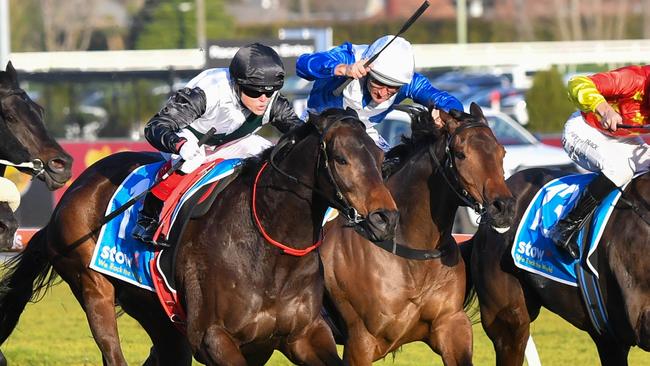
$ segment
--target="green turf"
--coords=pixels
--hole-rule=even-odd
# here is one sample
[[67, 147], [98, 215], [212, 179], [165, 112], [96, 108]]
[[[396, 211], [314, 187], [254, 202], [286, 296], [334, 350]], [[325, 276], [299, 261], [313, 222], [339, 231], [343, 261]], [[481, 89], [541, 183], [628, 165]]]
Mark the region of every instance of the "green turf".
[[[15, 331], [2, 347], [11, 366], [24, 365], [101, 365], [100, 354], [92, 338], [83, 313], [65, 284], [59, 284], [41, 302], [28, 305]], [[598, 365], [598, 360], [595, 348], [586, 334], [575, 329], [553, 314], [544, 311], [533, 325], [532, 331], [543, 365]], [[144, 332], [132, 319], [125, 315], [118, 320], [123, 349], [129, 364], [137, 365], [142, 363], [148, 354], [150, 343]], [[440, 357], [434, 354], [424, 344], [411, 344], [404, 347], [393, 356], [389, 356], [383, 361], [376, 362], [377, 365], [442, 365]], [[494, 365], [494, 358], [492, 347], [480, 326], [476, 324], [475, 329], [474, 361], [475, 365]], [[650, 365], [650, 354], [634, 348], [629, 358], [630, 365]], [[276, 353], [268, 365], [287, 365], [291, 364], [281, 355]]]

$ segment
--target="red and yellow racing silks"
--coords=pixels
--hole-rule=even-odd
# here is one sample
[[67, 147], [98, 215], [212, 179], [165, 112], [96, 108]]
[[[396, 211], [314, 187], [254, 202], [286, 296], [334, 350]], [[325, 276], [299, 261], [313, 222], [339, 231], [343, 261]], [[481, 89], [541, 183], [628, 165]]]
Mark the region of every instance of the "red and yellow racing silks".
[[621, 116], [625, 125], [641, 125], [650, 123], [650, 103], [647, 89], [650, 75], [650, 65], [648, 66], [628, 66], [608, 72], [599, 73], [589, 76], [575, 76], [568, 83], [569, 97], [574, 104], [579, 107], [587, 123], [592, 126], [608, 134], [618, 136], [634, 135], [646, 132], [647, 130], [626, 128], [618, 129], [614, 132], [603, 129], [600, 123], [600, 116], [595, 111], [596, 106], [606, 100]]

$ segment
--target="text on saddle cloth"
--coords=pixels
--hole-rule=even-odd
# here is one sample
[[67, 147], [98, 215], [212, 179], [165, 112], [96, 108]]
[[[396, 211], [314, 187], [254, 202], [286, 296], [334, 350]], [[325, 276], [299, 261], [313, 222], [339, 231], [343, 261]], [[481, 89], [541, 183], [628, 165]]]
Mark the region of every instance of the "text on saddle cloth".
[[[531, 202], [523, 216], [514, 238], [511, 254], [516, 266], [522, 269], [571, 286], [577, 286], [577, 281], [574, 264], [575, 260], [560, 250], [547, 236], [549, 231], [575, 204], [580, 194], [597, 174], [590, 173], [564, 176], [549, 182], [539, 190]], [[591, 231], [587, 234], [583, 228], [576, 238], [582, 252], [585, 252], [582, 247], [585, 235], [591, 235], [587, 239], [590, 244], [585, 261], [591, 272], [598, 276], [594, 266], [589, 262], [589, 257], [595, 250], [604, 230], [606, 224], [621, 194], [621, 190], [614, 189], [603, 201], [592, 216]]]
[[[155, 291], [150, 268], [150, 262], [155, 255], [152, 247], [133, 238], [131, 232], [136, 224], [137, 214], [142, 205], [142, 201], [138, 201], [131, 207], [102, 227], [90, 264], [90, 268], [107, 275], [151, 291]], [[161, 161], [139, 167], [132, 172], [119, 186], [110, 200], [106, 212], [111, 213], [130, 199], [153, 185], [158, 171], [165, 162]], [[204, 186], [215, 182], [233, 173], [236, 167], [241, 163], [241, 159], [229, 159], [222, 161], [214, 167], [188, 188], [178, 199], [179, 204], [175, 206], [167, 213], [170, 227], [174, 227], [174, 222], [179, 219], [178, 214], [185, 203]]]

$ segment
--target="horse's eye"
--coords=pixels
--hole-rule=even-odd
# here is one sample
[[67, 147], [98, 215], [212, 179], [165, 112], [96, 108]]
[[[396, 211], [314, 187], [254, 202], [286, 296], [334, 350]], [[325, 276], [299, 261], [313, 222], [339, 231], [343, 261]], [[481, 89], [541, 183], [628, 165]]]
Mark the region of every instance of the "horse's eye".
[[466, 155], [462, 152], [458, 152], [454, 153], [454, 156], [458, 159], [462, 160], [466, 158]]
[[341, 165], [346, 165], [348, 164], [347, 160], [343, 157], [339, 156], [336, 156], [334, 159], [336, 163], [340, 164]]

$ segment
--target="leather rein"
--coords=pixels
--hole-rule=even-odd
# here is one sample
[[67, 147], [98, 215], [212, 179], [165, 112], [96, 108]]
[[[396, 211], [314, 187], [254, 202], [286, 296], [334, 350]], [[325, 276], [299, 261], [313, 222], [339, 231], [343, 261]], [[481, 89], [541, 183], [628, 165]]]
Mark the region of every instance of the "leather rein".
[[329, 129], [338, 122], [346, 120], [353, 120], [359, 122], [355, 117], [349, 116], [344, 116], [331, 123], [320, 135], [319, 148], [317, 157], [318, 171], [320, 171], [321, 165], [321, 160], [329, 181], [335, 189], [335, 196], [336, 200], [332, 200], [321, 190], [310, 184], [303, 182], [281, 169], [275, 162], [275, 155], [286, 146], [293, 146], [297, 142], [293, 139], [283, 139], [273, 148], [268, 162], [264, 163], [257, 174], [253, 185], [252, 196], [252, 208], [254, 220], [263, 237], [271, 244], [281, 249], [284, 253], [295, 256], [302, 256], [307, 254], [315, 249], [322, 244], [322, 228], [320, 231], [320, 239], [312, 245], [303, 249], [296, 249], [275, 240], [265, 231], [257, 214], [256, 203], [258, 182], [262, 173], [269, 164], [279, 173], [287, 178], [294, 183], [301, 185], [315, 192], [328, 201], [330, 206], [335, 208], [347, 218], [349, 224], [355, 225], [365, 220], [344, 196], [332, 173], [331, 168], [328, 162], [327, 147], [326, 143], [324, 139]]
[[[428, 152], [431, 158], [437, 167], [441, 169], [442, 175], [447, 184], [460, 200], [466, 205], [473, 208], [481, 217], [485, 211], [481, 204], [468, 193], [462, 186], [458, 177], [458, 172], [453, 151], [453, 142], [455, 137], [464, 130], [477, 127], [485, 127], [490, 128], [485, 123], [479, 122], [470, 122], [462, 124], [447, 138], [445, 146], [445, 158], [441, 165], [436, 153], [434, 144], [429, 145]], [[377, 246], [393, 254], [406, 259], [421, 260], [426, 260], [440, 258], [445, 254], [445, 250], [433, 249], [415, 249], [399, 243], [392, 239], [379, 242], [372, 242]]]

